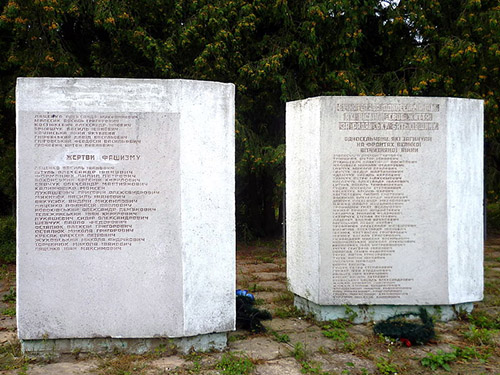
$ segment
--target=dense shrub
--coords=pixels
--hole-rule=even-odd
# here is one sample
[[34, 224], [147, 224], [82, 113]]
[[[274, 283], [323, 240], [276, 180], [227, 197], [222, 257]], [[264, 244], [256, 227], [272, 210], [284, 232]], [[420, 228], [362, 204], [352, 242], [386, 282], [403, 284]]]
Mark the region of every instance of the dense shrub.
[[15, 218], [11, 216], [5, 217], [0, 217], [0, 263], [14, 263], [16, 259], [16, 222]]

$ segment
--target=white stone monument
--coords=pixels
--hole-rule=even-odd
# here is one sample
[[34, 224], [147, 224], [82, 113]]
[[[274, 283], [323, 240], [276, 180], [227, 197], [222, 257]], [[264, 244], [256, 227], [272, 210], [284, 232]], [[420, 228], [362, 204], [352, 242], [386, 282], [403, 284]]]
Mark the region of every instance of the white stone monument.
[[479, 100], [449, 98], [381, 97], [317, 97], [286, 104], [286, 221], [287, 269], [291, 292], [296, 294], [295, 305], [325, 320], [355, 315], [357, 322], [382, 319], [398, 313], [418, 311], [417, 306], [425, 306], [444, 320], [452, 318], [460, 310], [471, 310], [472, 302], [481, 300], [483, 295], [483, 102]]
[[57, 78], [19, 78], [17, 86], [17, 188], [18, 192], [17, 307], [18, 333], [26, 352], [123, 349], [134, 352], [141, 352], [152, 348], [166, 338], [173, 338], [181, 350], [219, 348], [226, 345], [226, 332], [235, 329], [234, 91], [233, 84], [184, 80]]

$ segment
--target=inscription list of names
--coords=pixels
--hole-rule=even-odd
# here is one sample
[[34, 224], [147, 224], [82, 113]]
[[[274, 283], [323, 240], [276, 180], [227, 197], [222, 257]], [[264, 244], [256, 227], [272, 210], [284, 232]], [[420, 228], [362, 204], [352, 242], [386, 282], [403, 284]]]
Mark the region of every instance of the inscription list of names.
[[333, 293], [340, 299], [347, 298], [376, 300], [381, 299], [399, 299], [409, 294], [412, 288], [413, 276], [395, 277], [391, 275], [393, 267], [389, 259], [407, 246], [415, 243], [414, 229], [418, 224], [405, 219], [405, 212], [412, 198], [408, 194], [411, 177], [407, 172], [409, 168], [418, 164], [422, 153], [426, 153], [426, 145], [433, 143], [432, 133], [440, 129], [436, 116], [439, 112], [439, 104], [373, 104], [343, 103], [335, 107], [341, 118], [337, 125], [344, 147], [350, 152], [338, 152], [333, 155], [332, 187], [333, 191]]
[[42, 251], [68, 251], [121, 250], [134, 244], [144, 242], [145, 238], [137, 230], [137, 225], [142, 222], [148, 222], [151, 216], [157, 209], [151, 203], [160, 192], [159, 188], [140, 176], [142, 157], [140, 146], [143, 141], [136, 131], [139, 115], [133, 114], [91, 113], [85, 114], [63, 113], [37, 113], [33, 115], [34, 148], [51, 152], [62, 150], [62, 155], [48, 163], [41, 160], [34, 164], [34, 228], [35, 250]]

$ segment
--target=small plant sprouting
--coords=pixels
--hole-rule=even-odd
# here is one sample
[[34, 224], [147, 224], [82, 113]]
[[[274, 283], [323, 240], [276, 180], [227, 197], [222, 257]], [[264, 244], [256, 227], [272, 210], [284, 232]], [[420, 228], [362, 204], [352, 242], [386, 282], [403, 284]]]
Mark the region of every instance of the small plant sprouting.
[[301, 361], [301, 368], [302, 366], [301, 372], [305, 374], [310, 374], [327, 375], [331, 373], [323, 371], [320, 363], [312, 363], [307, 361], [303, 361], [302, 363]]
[[275, 331], [272, 332], [273, 336], [277, 339], [275, 340], [282, 343], [286, 343], [290, 342], [290, 337], [286, 334], [280, 334]]
[[318, 351], [319, 353], [324, 355], [328, 354], [329, 351], [324, 346], [320, 346], [319, 348], [318, 346]]
[[377, 362], [376, 365], [379, 372], [383, 375], [394, 375], [398, 373], [399, 372], [399, 368], [388, 359], [383, 357], [380, 357]]
[[282, 308], [279, 307], [274, 310], [274, 316], [280, 318], [284, 319], [289, 318], [295, 318], [304, 317], [304, 313], [296, 307], [294, 306], [286, 306]]
[[20, 372], [26, 368], [29, 359], [23, 355], [20, 341], [16, 340], [12, 342], [8, 341], [0, 346], [0, 371], [7, 370], [20, 369]]
[[454, 353], [456, 357], [468, 361], [473, 359], [477, 359], [480, 363], [486, 363], [488, 359], [491, 355], [490, 351], [486, 350], [485, 352], [484, 348], [478, 350], [478, 348], [474, 347], [462, 347], [464, 348], [453, 346], [455, 350]]
[[294, 297], [293, 293], [289, 292], [286, 292], [279, 294], [277, 297], [273, 298], [273, 302], [275, 303], [287, 305], [285, 304], [293, 304]]
[[74, 348], [71, 352], [72, 355], [74, 356], [75, 360], [78, 360], [80, 355], [82, 351], [81, 348], [77, 347], [78, 348]]
[[478, 328], [473, 324], [471, 324], [468, 331], [464, 333], [464, 337], [470, 342], [476, 345], [487, 345], [491, 344], [493, 331], [486, 329]]
[[190, 368], [190, 372], [188, 373], [196, 374], [200, 373], [201, 369], [201, 364], [202, 356], [199, 354], [195, 352], [192, 353], [185, 356], [186, 359], [192, 361], [193, 363], [192, 367]]
[[16, 291], [14, 287], [9, 288], [9, 292], [3, 296], [2, 301], [8, 303], [15, 303], [16, 301]]
[[225, 353], [219, 362], [215, 367], [220, 370], [222, 375], [245, 375], [250, 374], [253, 370], [255, 366], [249, 358], [245, 356], [240, 357], [230, 353]]
[[488, 329], [500, 329], [500, 316], [493, 317], [485, 312], [478, 310], [479, 311], [474, 310], [474, 312], [470, 315], [468, 317], [470, 323], [479, 328]]
[[241, 334], [233, 334], [228, 336], [228, 342], [234, 342], [242, 340], [245, 340], [247, 337], [247, 335]]
[[13, 317], [16, 315], [16, 311], [15, 307], [10, 307], [3, 310], [2, 309], [2, 314], [6, 316]]
[[453, 361], [458, 359], [462, 359], [468, 361], [472, 359], [478, 359], [481, 363], [485, 363], [489, 357], [491, 353], [484, 353], [480, 350], [478, 350], [474, 347], [464, 347], [462, 348], [453, 346], [454, 350], [453, 352], [446, 352], [439, 350], [436, 354], [428, 353], [427, 356], [421, 359], [421, 364], [426, 367], [430, 367], [434, 371], [440, 368], [442, 368], [447, 371], [451, 370], [449, 363]]
[[331, 338], [336, 341], [346, 341], [349, 337], [346, 327], [345, 321], [339, 319], [331, 321], [329, 324], [322, 326], [322, 332], [325, 337]]
[[428, 353], [427, 356], [421, 359], [421, 364], [426, 367], [430, 367], [434, 371], [438, 369], [438, 368], [442, 368], [447, 371], [451, 370], [449, 363], [457, 359], [455, 352], [447, 353], [441, 350], [439, 350], [436, 354]]
[[294, 346], [294, 348], [291, 352], [291, 354], [296, 360], [301, 362], [305, 360], [307, 356], [305, 347], [304, 346], [301, 342], [297, 342]]
[[353, 308], [347, 305], [344, 305], [345, 311], [345, 315], [347, 320], [352, 323], [358, 317], [358, 313], [357, 312], [353, 310]]

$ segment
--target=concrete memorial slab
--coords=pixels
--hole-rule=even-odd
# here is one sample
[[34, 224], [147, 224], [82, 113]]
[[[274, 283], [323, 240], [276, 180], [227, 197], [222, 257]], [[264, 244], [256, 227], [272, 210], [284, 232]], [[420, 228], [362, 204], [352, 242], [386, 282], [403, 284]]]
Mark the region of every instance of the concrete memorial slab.
[[414, 306], [427, 306], [440, 313], [442, 319], [449, 319], [460, 309], [472, 309], [472, 302], [483, 298], [483, 103], [479, 100], [447, 98], [382, 97], [318, 97], [287, 103], [286, 124], [286, 213], [287, 271], [291, 289], [296, 295], [296, 305], [315, 314], [321, 320], [357, 315], [356, 321], [380, 319], [402, 312], [417, 311]]
[[234, 106], [234, 85], [222, 83], [182, 80], [33, 78], [19, 78], [17, 86], [17, 186], [18, 190], [17, 311], [19, 337], [26, 351], [42, 352], [51, 348], [62, 351], [80, 348], [91, 350], [119, 348], [142, 352], [162, 338], [179, 338], [178, 344], [201, 349], [226, 346], [226, 332], [235, 328]]

